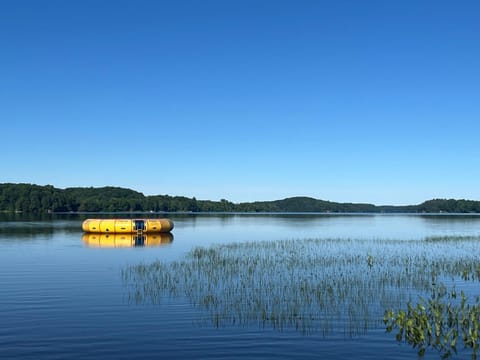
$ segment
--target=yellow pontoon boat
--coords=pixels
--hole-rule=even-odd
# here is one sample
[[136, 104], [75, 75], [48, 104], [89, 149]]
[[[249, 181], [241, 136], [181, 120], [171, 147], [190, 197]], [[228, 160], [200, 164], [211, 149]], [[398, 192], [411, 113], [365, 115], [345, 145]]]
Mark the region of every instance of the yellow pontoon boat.
[[83, 231], [90, 233], [156, 233], [168, 233], [173, 229], [174, 225], [172, 221], [168, 219], [87, 219], [83, 222], [82, 227]]

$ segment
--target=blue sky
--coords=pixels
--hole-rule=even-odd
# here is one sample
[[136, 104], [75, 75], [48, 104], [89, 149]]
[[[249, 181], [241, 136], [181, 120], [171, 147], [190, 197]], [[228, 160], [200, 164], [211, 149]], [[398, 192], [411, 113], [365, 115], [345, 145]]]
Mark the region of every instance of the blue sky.
[[1, 182], [26, 182], [59, 187], [112, 185], [126, 187], [148, 194], [169, 194], [216, 200], [224, 198], [235, 202], [278, 199], [300, 195], [341, 202], [368, 202], [378, 204], [415, 204], [431, 198], [464, 198], [480, 200], [480, 22], [478, 1], [249, 1], [105, 1], [4, 1], [0, 2], [0, 117], [2, 138], [0, 142]]

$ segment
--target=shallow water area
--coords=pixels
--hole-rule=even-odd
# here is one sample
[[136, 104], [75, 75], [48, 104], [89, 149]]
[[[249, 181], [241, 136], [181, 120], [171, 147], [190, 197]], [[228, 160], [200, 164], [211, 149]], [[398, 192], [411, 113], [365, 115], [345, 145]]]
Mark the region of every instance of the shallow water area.
[[[112, 242], [104, 246], [99, 242], [94, 246], [84, 238], [80, 225], [85, 216], [71, 215], [46, 216], [42, 218], [8, 215], [0, 218], [0, 345], [2, 356], [9, 359], [102, 358], [108, 359], [165, 357], [182, 359], [187, 358], [320, 358], [367, 359], [380, 356], [386, 359], [412, 359], [417, 353], [405, 344], [398, 344], [393, 334], [386, 334], [382, 321], [384, 307], [392, 303], [392, 297], [402, 302], [423, 292], [422, 283], [429, 279], [405, 276], [403, 260], [408, 256], [416, 266], [426, 259], [428, 267], [435, 261], [442, 266], [446, 281], [458, 281], [453, 265], [476, 258], [480, 253], [477, 247], [480, 235], [480, 217], [475, 215], [386, 215], [264, 214], [177, 214], [168, 216], [176, 223], [171, 240], [115, 247]], [[198, 275], [178, 282], [175, 288], [163, 289], [164, 281], [154, 287], [147, 277], [134, 277], [138, 265], [149, 266], [157, 261], [173, 275], [185, 278], [187, 266]], [[197, 274], [206, 267], [198, 267], [191, 257], [195, 250], [213, 254], [221, 260], [228, 255], [228, 260], [202, 274]], [[356, 282], [340, 301], [321, 302], [327, 290], [319, 285], [340, 284], [332, 294], [337, 299], [353, 278]], [[262, 305], [283, 314], [284, 322], [274, 322], [272, 316], [262, 317]], [[474, 296], [478, 283], [458, 283]], [[308, 323], [296, 311], [306, 309], [312, 317]], [[379, 292], [379, 286], [394, 277], [399, 284], [389, 284]], [[427, 351], [425, 358], [440, 358], [436, 351]], [[262, 270], [275, 267], [277, 275]], [[323, 295], [317, 298], [306, 297], [306, 293]], [[267, 267], [252, 267], [253, 260]], [[378, 273], [369, 281], [368, 271]], [[231, 265], [243, 262], [242, 270]], [[234, 271], [236, 276], [225, 277], [228, 271]], [[288, 264], [289, 255], [292, 260], [292, 268], [281, 264]], [[142, 293], [137, 285], [151, 291]], [[397, 258], [401, 260], [397, 267], [392, 266]], [[255, 276], [247, 278], [249, 268]], [[182, 265], [173, 272], [173, 264]], [[280, 244], [286, 244], [281, 250], [275, 247]]]

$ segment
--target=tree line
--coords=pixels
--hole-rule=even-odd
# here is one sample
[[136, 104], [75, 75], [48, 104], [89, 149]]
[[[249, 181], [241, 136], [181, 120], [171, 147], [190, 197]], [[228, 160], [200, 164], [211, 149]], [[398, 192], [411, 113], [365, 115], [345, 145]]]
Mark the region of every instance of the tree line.
[[96, 188], [92, 187], [77, 187], [62, 189], [56, 188], [50, 185], [43, 186], [32, 184], [24, 184], [2, 183], [0, 187], [0, 211], [7, 212], [41, 213], [50, 212], [216, 212], [310, 212], [355, 213], [396, 212], [419, 213], [480, 213], [480, 201], [467, 200], [439, 199], [430, 200], [418, 205], [400, 206], [377, 206], [372, 204], [354, 203], [339, 203], [315, 199], [308, 197], [294, 197], [281, 200], [234, 203], [224, 199], [219, 201], [203, 200], [181, 196], [158, 195], [148, 196], [130, 189], [109, 186]]

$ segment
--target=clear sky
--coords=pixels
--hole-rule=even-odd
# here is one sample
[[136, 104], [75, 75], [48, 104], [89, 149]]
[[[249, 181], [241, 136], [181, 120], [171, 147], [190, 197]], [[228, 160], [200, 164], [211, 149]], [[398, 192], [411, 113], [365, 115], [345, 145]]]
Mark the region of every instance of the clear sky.
[[306, 196], [341, 202], [368, 202], [376, 204], [415, 204], [433, 198], [464, 198], [480, 200], [480, 1], [361, 0], [312, 1], [246, 0], [192, 1], [4, 0], [0, 2], [0, 182], [23, 182], [60, 187], [113, 185], [131, 188], [147, 195], [166, 194], [217, 200], [223, 198], [236, 202]]

